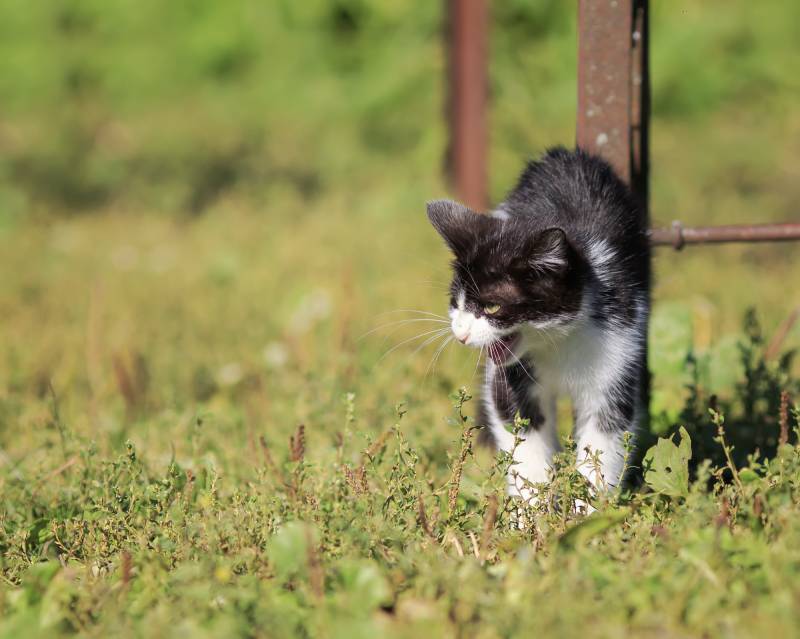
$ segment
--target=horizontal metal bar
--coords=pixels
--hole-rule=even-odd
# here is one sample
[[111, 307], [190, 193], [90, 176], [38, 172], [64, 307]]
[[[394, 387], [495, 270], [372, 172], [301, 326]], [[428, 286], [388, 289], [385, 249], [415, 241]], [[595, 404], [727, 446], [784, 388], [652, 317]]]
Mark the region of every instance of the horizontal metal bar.
[[655, 246], [670, 246], [679, 251], [685, 244], [697, 244], [739, 242], [762, 242], [793, 241], [800, 240], [800, 223], [786, 223], [751, 225], [731, 225], [711, 227], [685, 227], [678, 221], [673, 221], [671, 228], [656, 228], [650, 230], [651, 244]]

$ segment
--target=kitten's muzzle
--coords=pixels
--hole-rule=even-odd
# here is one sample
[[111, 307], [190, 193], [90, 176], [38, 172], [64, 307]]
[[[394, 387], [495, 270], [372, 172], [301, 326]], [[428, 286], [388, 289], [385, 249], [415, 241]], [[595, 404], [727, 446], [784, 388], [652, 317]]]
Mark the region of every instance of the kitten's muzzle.
[[475, 321], [475, 317], [470, 313], [462, 311], [456, 310], [451, 323], [451, 329], [457, 340], [463, 344], [467, 344], [473, 331], [472, 330]]

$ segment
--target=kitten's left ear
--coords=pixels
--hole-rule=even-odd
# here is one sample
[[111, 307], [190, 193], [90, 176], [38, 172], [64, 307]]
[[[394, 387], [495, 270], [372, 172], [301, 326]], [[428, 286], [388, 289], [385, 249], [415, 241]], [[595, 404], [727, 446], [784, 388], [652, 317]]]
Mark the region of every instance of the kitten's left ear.
[[474, 211], [468, 207], [454, 201], [445, 199], [427, 202], [427, 213], [429, 220], [450, 248], [457, 256], [462, 254], [470, 248], [476, 240], [492, 223], [492, 218]]
[[553, 227], [537, 233], [532, 239], [528, 254], [528, 264], [536, 271], [544, 273], [559, 274], [563, 273], [569, 265], [570, 253], [570, 245], [565, 233], [561, 228]]

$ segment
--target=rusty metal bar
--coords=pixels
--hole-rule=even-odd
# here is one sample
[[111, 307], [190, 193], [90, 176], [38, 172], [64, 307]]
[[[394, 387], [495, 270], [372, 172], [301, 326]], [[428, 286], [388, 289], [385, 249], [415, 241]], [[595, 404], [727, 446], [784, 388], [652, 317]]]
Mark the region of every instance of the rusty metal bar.
[[486, 210], [488, 203], [488, 194], [486, 160], [488, 153], [487, 104], [488, 82], [488, 39], [487, 17], [488, 13], [486, 0], [449, 0], [448, 8], [449, 32], [449, 78], [448, 117], [450, 128], [450, 140], [448, 152], [448, 167], [452, 183], [460, 199], [475, 210]]
[[800, 240], [800, 223], [787, 223], [748, 225], [730, 225], [711, 227], [684, 227], [679, 221], [675, 221], [670, 228], [655, 228], [650, 231], [651, 245], [656, 246], [671, 246], [678, 251], [688, 244], [703, 244], [737, 242], [762, 242], [795, 241]]

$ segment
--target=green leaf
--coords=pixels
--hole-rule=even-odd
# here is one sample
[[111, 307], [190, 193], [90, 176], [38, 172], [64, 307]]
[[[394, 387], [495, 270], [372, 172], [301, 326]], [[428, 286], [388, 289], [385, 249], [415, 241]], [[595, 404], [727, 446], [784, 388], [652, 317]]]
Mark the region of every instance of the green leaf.
[[354, 598], [365, 611], [370, 612], [380, 605], [388, 605], [392, 600], [392, 591], [386, 579], [381, 573], [376, 563], [363, 560], [342, 560], [338, 566], [338, 577], [345, 591], [351, 594]]
[[268, 544], [268, 555], [278, 577], [285, 582], [297, 576], [305, 575], [307, 571], [309, 552], [309, 544], [316, 544], [318, 536], [312, 526], [300, 521], [293, 521], [285, 524], [280, 528]]
[[758, 480], [761, 477], [755, 471], [749, 468], [744, 468], [739, 471], [739, 476], [740, 480], [744, 483], [751, 483]]
[[688, 493], [689, 479], [688, 463], [691, 458], [691, 440], [685, 428], [681, 427], [679, 431], [680, 441], [677, 446], [670, 438], [659, 438], [657, 444], [650, 448], [644, 456], [645, 482], [655, 491], [669, 496], [676, 497], [684, 496]]
[[59, 571], [61, 567], [57, 561], [48, 561], [32, 565], [26, 572], [22, 580], [22, 583], [28, 604], [35, 604], [39, 603], [48, 586]]
[[627, 507], [614, 510], [602, 512], [596, 512], [586, 517], [579, 523], [568, 529], [558, 540], [558, 547], [561, 549], [570, 549], [584, 544], [589, 540], [597, 536], [621, 522], [626, 518], [630, 511]]

